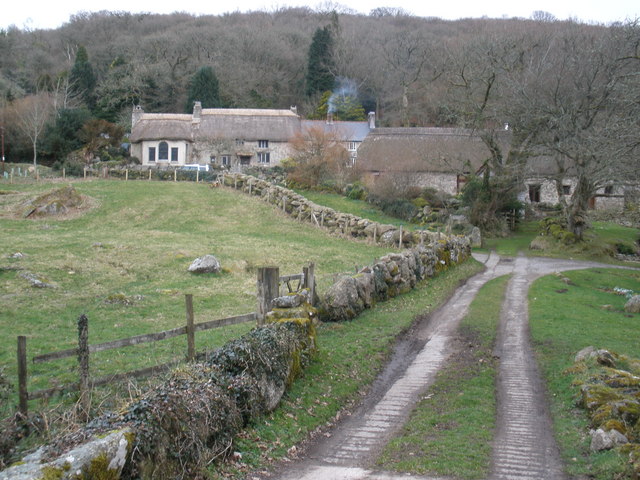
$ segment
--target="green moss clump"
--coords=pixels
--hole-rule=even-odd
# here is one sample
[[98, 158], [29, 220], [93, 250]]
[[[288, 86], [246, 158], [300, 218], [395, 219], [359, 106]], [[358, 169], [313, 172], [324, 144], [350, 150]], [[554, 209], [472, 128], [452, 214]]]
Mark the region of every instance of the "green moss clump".
[[78, 478], [78, 480], [118, 480], [120, 477], [118, 470], [109, 468], [110, 460], [106, 454], [107, 453], [102, 453], [91, 461], [88, 467], [84, 468]]
[[64, 472], [62, 468], [49, 465], [44, 467], [41, 469], [42, 475], [38, 480], [59, 480], [63, 478]]

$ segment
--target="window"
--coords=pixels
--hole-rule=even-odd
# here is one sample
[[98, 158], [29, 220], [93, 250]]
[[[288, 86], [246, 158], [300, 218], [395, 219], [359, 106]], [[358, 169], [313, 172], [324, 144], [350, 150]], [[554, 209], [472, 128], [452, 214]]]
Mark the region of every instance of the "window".
[[250, 165], [251, 161], [251, 156], [244, 155], [240, 155], [239, 157], [240, 161], [240, 165]]
[[539, 203], [540, 201], [541, 186], [539, 185], [529, 185], [529, 198], [531, 203]]
[[215, 163], [216, 161], [216, 157], [214, 155], [210, 155], [210, 163]]
[[270, 153], [268, 152], [259, 152], [258, 155], [258, 163], [262, 164], [266, 164], [270, 163]]
[[148, 152], [149, 162], [155, 162], [156, 158], [156, 148], [154, 147], [149, 147]]
[[168, 160], [169, 158], [168, 153], [169, 155], [169, 148], [167, 142], [164, 142], [164, 141], [159, 143], [158, 150], [158, 160]]
[[245, 142], [244, 143], [244, 139], [240, 139], [239, 138], [235, 139], [236, 146], [243, 146]]
[[351, 151], [356, 151], [357, 149], [357, 143], [355, 142], [348, 142], [348, 150]]
[[171, 161], [173, 162], [177, 162], [178, 160], [178, 147], [172, 147], [171, 150]]
[[614, 190], [613, 185], [607, 185], [609, 186], [605, 186], [604, 190], [604, 194], [607, 195], [612, 195]]
[[229, 166], [231, 163], [231, 159], [229, 155], [222, 155], [221, 158], [221, 162], [223, 166]]
[[569, 185], [563, 185], [562, 188], [562, 194], [565, 195], [570, 195], [571, 193], [571, 186]]
[[269, 141], [267, 140], [259, 140], [258, 143], [258, 147], [261, 148], [269, 148]]

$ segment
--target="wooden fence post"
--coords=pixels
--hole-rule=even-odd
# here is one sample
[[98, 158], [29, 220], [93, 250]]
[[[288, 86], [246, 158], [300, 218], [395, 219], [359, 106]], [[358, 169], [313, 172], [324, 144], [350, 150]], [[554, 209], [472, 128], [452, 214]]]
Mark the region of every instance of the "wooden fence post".
[[80, 398], [79, 403], [81, 410], [80, 414], [84, 421], [88, 420], [90, 409], [89, 371], [89, 355], [88, 332], [88, 317], [83, 313], [78, 319], [78, 354], [79, 372], [80, 380], [79, 384], [80, 388]]
[[28, 401], [27, 378], [27, 365], [26, 342], [26, 336], [18, 336], [17, 341], [18, 380], [19, 386], [19, 412], [26, 417], [28, 414]]
[[403, 229], [402, 225], [400, 225], [399, 234], [399, 243], [398, 248], [402, 248], [403, 240]]
[[87, 177], [87, 170], [85, 166], [83, 169], [83, 177], [85, 181]]
[[62, 173], [63, 180], [64, 179], [66, 179], [66, 170], [63, 166]]
[[150, 181], [152, 177], [152, 171], [150, 168], [148, 171], [148, 180]]
[[193, 294], [185, 294], [186, 314], [187, 326], [186, 324], [187, 344], [187, 361], [193, 361], [195, 357], [195, 333], [194, 322], [193, 299]]
[[261, 326], [265, 324], [266, 316], [271, 309], [273, 299], [279, 295], [279, 267], [262, 267], [258, 269], [257, 286], [257, 298], [258, 303], [257, 316], [257, 325]]
[[174, 168], [174, 182], [177, 182], [177, 168]]
[[304, 283], [303, 288], [308, 288], [310, 293], [309, 296], [309, 303], [313, 306], [315, 302], [315, 275], [314, 268], [315, 270], [315, 265], [312, 261], [307, 267], [303, 267], [304, 279]]
[[197, 169], [196, 172], [196, 183], [199, 183], [199, 169]]

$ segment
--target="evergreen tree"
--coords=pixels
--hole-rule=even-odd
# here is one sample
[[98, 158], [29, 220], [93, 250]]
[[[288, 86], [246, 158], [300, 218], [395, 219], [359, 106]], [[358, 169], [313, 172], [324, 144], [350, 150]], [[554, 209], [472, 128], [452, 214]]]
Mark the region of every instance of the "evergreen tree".
[[76, 59], [71, 71], [70, 78], [71, 88], [75, 96], [81, 100], [90, 110], [94, 110], [95, 102], [94, 90], [96, 85], [96, 78], [93, 71], [93, 68], [88, 58], [88, 54], [84, 46], [80, 46], [76, 54]]
[[211, 66], [203, 66], [192, 77], [189, 85], [188, 96], [185, 106], [185, 112], [190, 113], [193, 109], [193, 105], [195, 101], [200, 101], [203, 108], [216, 108], [222, 106], [219, 90], [219, 82]]
[[332, 72], [334, 70], [333, 53], [333, 40], [329, 26], [322, 28], [318, 28], [314, 34], [309, 50], [308, 57], [308, 67], [306, 81], [306, 93], [309, 97], [315, 94], [333, 90], [335, 78]]
[[83, 143], [79, 135], [83, 126], [91, 117], [90, 111], [83, 109], [63, 109], [58, 111], [56, 119], [54, 123], [49, 124], [45, 131], [42, 144], [44, 152], [51, 160], [58, 161], [64, 161], [66, 157], [69, 153], [82, 147]]

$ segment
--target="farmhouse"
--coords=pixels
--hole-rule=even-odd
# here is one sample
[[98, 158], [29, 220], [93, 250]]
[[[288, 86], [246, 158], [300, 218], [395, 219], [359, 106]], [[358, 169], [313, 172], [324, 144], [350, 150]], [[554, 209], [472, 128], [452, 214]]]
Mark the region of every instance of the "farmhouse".
[[[534, 205], [553, 205], [559, 203], [561, 197], [568, 197], [572, 195], [576, 186], [576, 175], [569, 162], [565, 161], [563, 167], [567, 168], [564, 175], [559, 175], [560, 170], [557, 163], [552, 158], [545, 156], [538, 156], [528, 160], [524, 168], [524, 187], [518, 196], [519, 200]], [[635, 201], [633, 197], [637, 194], [635, 188], [615, 182], [611, 182], [599, 188], [589, 202], [590, 209], [619, 211], [623, 210], [626, 204]]]
[[[357, 166], [367, 183], [372, 184], [382, 181], [392, 181], [400, 185], [434, 189], [453, 195], [460, 193], [470, 175], [480, 173], [484, 164], [491, 157], [491, 153], [477, 131], [457, 128], [413, 128], [379, 128], [371, 130], [360, 147]], [[518, 196], [519, 200], [534, 205], [553, 205], [559, 203], [561, 197], [572, 195], [576, 182], [569, 167], [560, 183], [555, 180], [559, 178], [557, 164], [549, 157], [537, 156], [529, 159], [520, 172], [522, 187]], [[632, 189], [612, 183], [602, 187], [590, 201], [590, 207], [596, 209], [621, 210], [629, 200]], [[502, 148], [506, 151], [510, 140], [509, 130], [499, 131], [496, 137]]]
[[490, 152], [478, 135], [471, 130], [454, 128], [428, 128], [410, 127], [408, 128], [378, 128], [371, 131], [360, 147], [357, 166], [367, 182], [373, 183], [388, 179], [411, 186], [424, 188], [429, 187], [453, 195], [460, 192], [468, 176], [477, 173], [490, 156]]
[[355, 158], [357, 150], [375, 121], [372, 113], [369, 122], [333, 122], [330, 117], [325, 121], [302, 120], [294, 107], [288, 110], [264, 109], [202, 109], [200, 102], [195, 102], [193, 114], [145, 113], [140, 106], [135, 107], [132, 114], [131, 155], [140, 159], [142, 166], [179, 166], [187, 164], [211, 164], [237, 171], [249, 165], [272, 166], [277, 165], [291, 154], [290, 142], [293, 137], [308, 128], [320, 128], [333, 132], [350, 153], [351, 157]]

